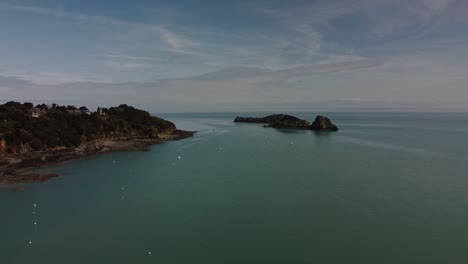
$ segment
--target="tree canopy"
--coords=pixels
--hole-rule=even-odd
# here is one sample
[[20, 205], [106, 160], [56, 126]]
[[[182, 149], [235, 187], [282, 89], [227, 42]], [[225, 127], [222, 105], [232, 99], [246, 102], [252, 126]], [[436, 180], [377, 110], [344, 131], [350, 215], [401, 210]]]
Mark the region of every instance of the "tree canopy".
[[84, 113], [89, 108], [83, 107], [79, 108], [83, 113], [76, 115], [71, 114], [66, 110], [76, 110], [76, 106], [62, 106], [54, 105], [49, 108], [45, 105], [40, 105], [40, 108], [46, 111], [38, 118], [31, 117], [31, 111], [34, 106], [30, 103], [9, 102], [0, 106], [0, 140], [3, 139], [8, 147], [8, 152], [12, 153], [17, 152], [20, 147], [27, 147], [37, 150], [44, 150], [57, 147], [76, 147], [83, 143], [97, 139], [121, 137], [146, 137], [150, 138], [157, 137], [159, 133], [166, 131], [170, 131], [175, 129], [175, 124], [160, 118], [151, 116], [149, 113], [124, 104], [117, 107], [112, 107], [108, 109], [107, 116], [100, 116], [97, 112], [90, 115]]

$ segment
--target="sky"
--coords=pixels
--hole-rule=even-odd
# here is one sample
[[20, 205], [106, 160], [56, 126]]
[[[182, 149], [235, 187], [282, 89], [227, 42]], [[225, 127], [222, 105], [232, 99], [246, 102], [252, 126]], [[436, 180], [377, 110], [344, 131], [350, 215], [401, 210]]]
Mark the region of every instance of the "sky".
[[468, 1], [464, 0], [269, 0], [230, 1], [224, 0], [142, 0], [136, 1], [110, 0], [0, 0], [0, 103], [12, 100], [24, 102], [87, 105], [92, 107], [116, 105], [124, 103], [155, 112], [296, 111], [305, 111], [319, 109], [382, 109], [436, 111], [468, 111]]

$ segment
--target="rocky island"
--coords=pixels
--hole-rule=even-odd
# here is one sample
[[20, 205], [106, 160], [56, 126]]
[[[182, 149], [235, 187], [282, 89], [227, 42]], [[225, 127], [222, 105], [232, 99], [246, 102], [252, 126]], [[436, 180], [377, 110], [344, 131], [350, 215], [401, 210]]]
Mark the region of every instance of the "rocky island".
[[236, 117], [234, 122], [239, 123], [259, 123], [268, 124], [264, 127], [282, 128], [289, 129], [305, 129], [319, 131], [339, 131], [338, 127], [331, 122], [329, 118], [319, 115], [315, 119], [313, 123], [311, 123], [305, 120], [297, 118], [297, 117], [285, 114], [276, 114], [263, 117]]
[[9, 102], [0, 106], [0, 186], [15, 183], [38, 181], [45, 181], [58, 175], [43, 173], [32, 173], [29, 169], [37, 167], [106, 152], [132, 150], [148, 150], [151, 145], [163, 143], [164, 141], [181, 139], [193, 136], [194, 132], [178, 130], [174, 124], [166, 120], [152, 116], [147, 112], [124, 104], [117, 107], [105, 108], [98, 108], [96, 112], [91, 112], [85, 107], [77, 108], [73, 106], [43, 105], [34, 106], [30, 103]]

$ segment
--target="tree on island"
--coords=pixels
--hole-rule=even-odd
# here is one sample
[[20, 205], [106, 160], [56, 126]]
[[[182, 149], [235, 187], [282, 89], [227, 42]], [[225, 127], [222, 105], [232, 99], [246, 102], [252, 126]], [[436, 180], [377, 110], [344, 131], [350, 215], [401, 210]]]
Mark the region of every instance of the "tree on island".
[[29, 102], [27, 102], [23, 104], [26, 108], [31, 109], [35, 106], [31, 103]]

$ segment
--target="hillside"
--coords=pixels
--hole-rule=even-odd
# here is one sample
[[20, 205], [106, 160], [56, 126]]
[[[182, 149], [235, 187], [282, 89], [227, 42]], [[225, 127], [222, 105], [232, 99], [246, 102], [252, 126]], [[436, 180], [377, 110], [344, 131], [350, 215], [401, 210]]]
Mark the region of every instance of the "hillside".
[[112, 107], [108, 109], [100, 108], [95, 112], [90, 112], [86, 107], [62, 106], [55, 105], [50, 106], [42, 105], [34, 106], [30, 103], [9, 102], [0, 106], [0, 176], [6, 172], [10, 174], [18, 169], [37, 166], [114, 150], [132, 150], [147, 149], [150, 145], [160, 143], [167, 140], [174, 140], [192, 136], [193, 132], [177, 130], [176, 126], [171, 122], [151, 115], [147, 112], [124, 104], [116, 107]]

